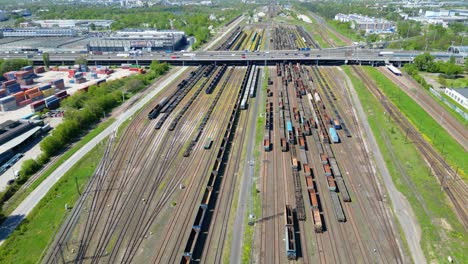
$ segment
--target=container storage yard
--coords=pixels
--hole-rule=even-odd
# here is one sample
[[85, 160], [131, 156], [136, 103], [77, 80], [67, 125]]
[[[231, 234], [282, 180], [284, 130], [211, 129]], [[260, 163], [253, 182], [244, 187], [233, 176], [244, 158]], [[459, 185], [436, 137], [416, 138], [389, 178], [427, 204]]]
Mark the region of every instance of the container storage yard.
[[51, 109], [55, 109], [59, 106], [59, 102], [68, 96], [80, 90], [85, 90], [90, 86], [106, 80], [120, 79], [133, 74], [145, 72], [140, 68], [131, 68], [132, 65], [123, 65], [117, 69], [112, 69], [102, 66], [92, 66], [79, 69], [78, 65], [73, 66], [67, 66], [51, 67], [47, 72], [43, 66], [34, 67], [30, 66], [24, 67], [18, 71], [8, 72], [4, 74], [5, 81], [1, 83], [0, 94], [0, 121], [5, 121], [11, 119], [18, 119], [32, 112], [38, 112], [46, 108]]

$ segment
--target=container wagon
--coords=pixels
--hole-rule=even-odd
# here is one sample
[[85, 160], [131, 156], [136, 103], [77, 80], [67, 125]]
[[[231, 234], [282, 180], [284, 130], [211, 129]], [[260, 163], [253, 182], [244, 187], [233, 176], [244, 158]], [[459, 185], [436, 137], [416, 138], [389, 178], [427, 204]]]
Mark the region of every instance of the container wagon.
[[335, 129], [336, 128], [330, 127], [329, 128], [330, 136], [332, 140], [333, 143], [339, 143], [340, 141], [339, 137]]
[[333, 204], [335, 215], [336, 216], [338, 221], [341, 222], [345, 222], [346, 220], [341, 204], [338, 197], [337, 193], [333, 192], [330, 192], [331, 198]]

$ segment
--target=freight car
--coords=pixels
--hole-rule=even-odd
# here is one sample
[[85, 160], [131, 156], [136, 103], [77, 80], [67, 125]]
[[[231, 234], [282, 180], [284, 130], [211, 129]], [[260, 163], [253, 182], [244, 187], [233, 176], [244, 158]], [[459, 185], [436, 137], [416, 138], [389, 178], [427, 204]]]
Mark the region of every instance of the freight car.
[[204, 146], [204, 149], [210, 149], [213, 141], [212, 140], [211, 138], [208, 138]]
[[288, 260], [294, 260], [297, 258], [296, 249], [295, 233], [294, 224], [293, 211], [291, 207], [292, 206], [286, 205], [285, 212], [285, 241], [286, 253]]
[[342, 207], [338, 197], [337, 193], [333, 192], [330, 192], [331, 198], [333, 204], [335, 215], [336, 216], [338, 221], [341, 222], [345, 222], [346, 220], [346, 218], [342, 209]]
[[316, 233], [321, 233], [323, 231], [322, 226], [322, 224], [320, 212], [318, 208], [317, 208], [313, 209], [313, 210], [314, 228]]
[[164, 97], [149, 113], [148, 115], [148, 119], [151, 119], [149, 120], [156, 118], [159, 114], [162, 108], [166, 105], [169, 100], [168, 101], [168, 97]]
[[343, 178], [339, 177], [335, 178], [338, 189], [341, 195], [344, 202], [351, 202], [351, 198], [344, 182]]
[[335, 129], [336, 128], [330, 127], [329, 128], [330, 136], [332, 141], [335, 143], [339, 143], [340, 141], [339, 137]]

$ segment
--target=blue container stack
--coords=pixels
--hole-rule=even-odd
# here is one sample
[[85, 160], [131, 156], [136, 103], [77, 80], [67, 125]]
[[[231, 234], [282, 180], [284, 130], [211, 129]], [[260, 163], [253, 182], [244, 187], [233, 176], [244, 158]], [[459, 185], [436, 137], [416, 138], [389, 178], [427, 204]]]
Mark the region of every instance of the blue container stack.
[[47, 90], [53, 87], [49, 84], [43, 84], [39, 86], [39, 91], [42, 91]]
[[56, 89], [63, 89], [65, 88], [64, 81], [63, 79], [59, 79], [54, 81], [53, 82], [52, 80], [51, 85], [55, 86]]
[[17, 106], [15, 97], [13, 96], [7, 96], [5, 97], [0, 99], [0, 106], [1, 110], [5, 112], [6, 111], [15, 110]]
[[55, 109], [59, 107], [60, 103], [59, 104], [60, 100], [54, 95], [47, 97], [45, 100], [46, 107], [50, 109]]

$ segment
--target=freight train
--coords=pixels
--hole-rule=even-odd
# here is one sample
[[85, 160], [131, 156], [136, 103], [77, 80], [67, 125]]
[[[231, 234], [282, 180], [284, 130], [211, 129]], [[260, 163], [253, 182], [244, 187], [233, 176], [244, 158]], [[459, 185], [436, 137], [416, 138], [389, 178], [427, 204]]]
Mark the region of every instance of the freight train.
[[156, 118], [159, 114], [162, 108], [166, 105], [168, 101], [168, 97], [164, 97], [148, 114], [148, 119], [151, 119], [149, 120]]

